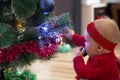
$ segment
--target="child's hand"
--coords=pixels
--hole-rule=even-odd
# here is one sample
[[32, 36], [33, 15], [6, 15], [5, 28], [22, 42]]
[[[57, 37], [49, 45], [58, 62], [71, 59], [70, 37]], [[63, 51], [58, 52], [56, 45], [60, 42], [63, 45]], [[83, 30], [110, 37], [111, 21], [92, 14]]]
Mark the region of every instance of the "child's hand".
[[83, 56], [83, 55], [85, 52], [85, 48], [81, 46], [81, 47], [77, 49], [75, 55], [78, 56]]
[[65, 27], [66, 33], [65, 32], [65, 37], [71, 40], [73, 35], [74, 35], [74, 31], [70, 29], [67, 27]]

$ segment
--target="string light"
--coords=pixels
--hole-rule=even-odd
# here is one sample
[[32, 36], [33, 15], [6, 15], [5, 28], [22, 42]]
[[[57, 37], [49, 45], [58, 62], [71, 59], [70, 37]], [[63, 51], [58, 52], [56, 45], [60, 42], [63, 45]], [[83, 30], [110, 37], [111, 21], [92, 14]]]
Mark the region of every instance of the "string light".
[[21, 33], [25, 31], [25, 29], [22, 22], [21, 21], [17, 21], [17, 30], [18, 28], [19, 32], [21, 32]]
[[18, 21], [17, 24], [17, 28], [21, 29], [22, 27], [23, 29], [23, 25], [21, 21]]

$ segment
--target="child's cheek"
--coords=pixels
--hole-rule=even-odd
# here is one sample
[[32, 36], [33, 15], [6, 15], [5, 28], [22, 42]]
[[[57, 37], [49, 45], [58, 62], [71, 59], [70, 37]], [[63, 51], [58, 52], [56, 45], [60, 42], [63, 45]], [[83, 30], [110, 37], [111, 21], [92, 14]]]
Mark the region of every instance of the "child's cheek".
[[89, 45], [86, 41], [85, 43], [85, 49], [88, 54]]

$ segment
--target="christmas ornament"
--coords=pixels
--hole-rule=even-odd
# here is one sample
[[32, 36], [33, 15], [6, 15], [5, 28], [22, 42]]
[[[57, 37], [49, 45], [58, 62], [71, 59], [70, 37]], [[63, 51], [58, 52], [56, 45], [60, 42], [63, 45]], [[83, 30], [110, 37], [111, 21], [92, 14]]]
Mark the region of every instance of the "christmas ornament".
[[71, 51], [71, 47], [70, 44], [63, 43], [63, 44], [58, 47], [57, 52], [65, 53]]
[[60, 37], [59, 37], [55, 38], [56, 45], [57, 43], [58, 45], [62, 43], [62, 38]]
[[49, 14], [50, 11], [51, 13], [54, 9], [55, 5], [54, 0], [39, 0], [39, 6], [38, 4], [40, 12], [43, 12], [45, 14]]

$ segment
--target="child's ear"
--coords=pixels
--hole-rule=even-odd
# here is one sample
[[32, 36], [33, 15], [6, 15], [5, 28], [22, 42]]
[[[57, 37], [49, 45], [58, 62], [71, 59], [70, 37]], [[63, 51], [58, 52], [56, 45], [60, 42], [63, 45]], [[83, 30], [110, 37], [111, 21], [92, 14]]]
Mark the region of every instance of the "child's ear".
[[104, 50], [105, 49], [101, 46], [98, 46], [98, 47], [97, 51], [100, 52]]

